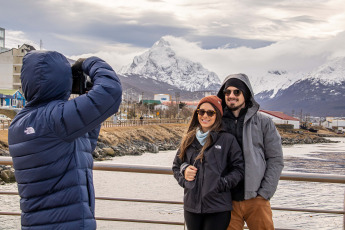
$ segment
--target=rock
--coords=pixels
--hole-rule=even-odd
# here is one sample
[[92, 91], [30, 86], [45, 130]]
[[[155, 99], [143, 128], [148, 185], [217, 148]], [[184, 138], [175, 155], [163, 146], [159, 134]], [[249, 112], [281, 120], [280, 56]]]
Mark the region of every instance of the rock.
[[307, 144], [312, 144], [313, 142], [313, 141], [310, 137], [306, 137], [304, 140], [304, 143]]
[[115, 154], [115, 156], [122, 156], [123, 155], [123, 151], [124, 151], [122, 146], [112, 146], [111, 148], [114, 150]]
[[93, 158], [99, 158], [100, 154], [99, 156], [99, 150], [94, 150], [92, 154], [93, 156]]
[[114, 152], [113, 148], [109, 147], [104, 148], [102, 149], [106, 154], [107, 155], [113, 157], [115, 156], [115, 150]]
[[158, 153], [159, 151], [159, 147], [157, 145], [153, 144], [149, 144], [148, 147], [148, 151], [152, 153]]
[[97, 147], [102, 148], [100, 149], [105, 148], [108, 147], [102, 142], [98, 141], [97, 143]]
[[14, 170], [12, 169], [7, 169], [2, 171], [1, 170], [1, 174], [0, 176], [3, 181], [7, 183], [15, 182], [16, 181], [14, 173]]

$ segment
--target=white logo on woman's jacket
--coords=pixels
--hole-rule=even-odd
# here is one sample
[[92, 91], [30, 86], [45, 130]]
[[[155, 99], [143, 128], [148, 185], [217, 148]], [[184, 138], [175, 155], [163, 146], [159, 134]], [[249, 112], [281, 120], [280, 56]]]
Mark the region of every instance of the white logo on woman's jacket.
[[23, 132], [28, 135], [30, 134], [34, 134], [35, 132], [34, 128], [32, 127], [27, 127], [25, 131]]
[[216, 150], [217, 149], [221, 149], [221, 146], [219, 145], [215, 145]]

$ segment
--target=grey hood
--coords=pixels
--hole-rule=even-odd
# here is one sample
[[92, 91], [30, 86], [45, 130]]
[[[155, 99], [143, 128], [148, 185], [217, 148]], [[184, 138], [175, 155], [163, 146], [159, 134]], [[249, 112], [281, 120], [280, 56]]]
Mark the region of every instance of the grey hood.
[[244, 82], [250, 91], [251, 95], [251, 96], [250, 100], [252, 104], [251, 109], [248, 109], [245, 120], [246, 120], [253, 115], [259, 110], [260, 105], [255, 101], [254, 96], [253, 90], [248, 77], [247, 75], [240, 73], [238, 74], [232, 74], [227, 76], [224, 80], [219, 91], [218, 90], [217, 96], [222, 100], [222, 104], [223, 110], [226, 106], [225, 97], [224, 93], [223, 93], [226, 82], [230, 79], [235, 78]]

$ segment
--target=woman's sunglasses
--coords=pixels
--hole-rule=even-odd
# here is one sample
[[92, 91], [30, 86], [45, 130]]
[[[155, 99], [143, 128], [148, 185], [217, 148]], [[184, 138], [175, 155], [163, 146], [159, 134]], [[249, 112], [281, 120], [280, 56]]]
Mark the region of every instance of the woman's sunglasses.
[[241, 91], [237, 89], [238, 90], [232, 90], [226, 89], [228, 90], [224, 90], [223, 92], [225, 96], [227, 96], [231, 95], [231, 92], [233, 92], [233, 93], [236, 97], [241, 95]]
[[203, 109], [197, 109], [197, 113], [201, 116], [203, 116], [206, 112], [207, 116], [211, 117], [215, 114], [217, 113], [213, 110], [207, 110], [207, 111]]

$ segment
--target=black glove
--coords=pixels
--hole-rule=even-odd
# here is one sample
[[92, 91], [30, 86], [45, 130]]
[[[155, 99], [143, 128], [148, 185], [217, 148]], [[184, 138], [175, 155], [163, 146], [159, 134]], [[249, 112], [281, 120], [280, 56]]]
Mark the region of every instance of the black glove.
[[80, 58], [72, 65], [71, 69], [72, 67], [72, 75], [75, 76], [80, 76], [83, 72], [82, 65], [84, 61], [87, 58]]
[[73, 64], [71, 68], [72, 72], [73, 81], [72, 88], [72, 94], [78, 94], [80, 95], [85, 93], [86, 91], [86, 78], [84, 75], [82, 67], [83, 61], [86, 59], [84, 58], [80, 58]]

